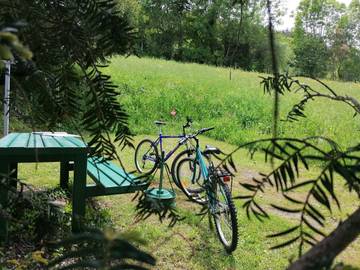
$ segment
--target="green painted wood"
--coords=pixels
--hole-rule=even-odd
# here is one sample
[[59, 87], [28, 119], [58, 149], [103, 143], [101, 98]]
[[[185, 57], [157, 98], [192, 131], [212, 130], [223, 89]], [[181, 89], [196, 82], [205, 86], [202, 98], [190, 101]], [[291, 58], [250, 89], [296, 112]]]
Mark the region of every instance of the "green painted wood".
[[30, 133], [20, 133], [19, 136], [17, 136], [15, 140], [11, 141], [13, 142], [7, 147], [16, 148], [26, 148], [28, 146], [30, 135]]
[[87, 146], [81, 139], [74, 137], [65, 137], [57, 136], [45, 135], [30, 133], [12, 133], [7, 136], [0, 139], [0, 151], [4, 151], [4, 149], [9, 148], [13, 149], [32, 148], [32, 149], [37, 148], [57, 148], [55, 149], [64, 148], [87, 148]]
[[62, 161], [60, 164], [60, 187], [63, 189], [68, 189], [69, 177], [69, 168], [70, 170], [69, 162], [67, 161]]
[[113, 163], [109, 161], [107, 161], [101, 157], [91, 157], [93, 158], [88, 158], [88, 162], [92, 163], [94, 165], [102, 165], [102, 166], [107, 169], [104, 170], [114, 173], [115, 175], [110, 177], [118, 178], [116, 177], [124, 178], [130, 181], [137, 181], [136, 177], [133, 175], [127, 173], [121, 168]]
[[57, 148], [62, 147], [57, 141], [52, 138], [54, 137], [48, 136], [41, 136], [41, 137], [46, 148]]
[[149, 184], [144, 182], [144, 183], [136, 185], [126, 186], [125, 187], [121, 186], [109, 188], [105, 188], [101, 186], [92, 184], [88, 184], [86, 188], [86, 195], [87, 199], [89, 197], [104, 196], [122, 194], [133, 193], [140, 190], [145, 190], [148, 188]]
[[[88, 167], [88, 171], [91, 171], [96, 177], [101, 171], [100, 177], [105, 174], [105, 180], [110, 179], [112, 183], [111, 183], [107, 186], [114, 186], [114, 184], [118, 186], [134, 184], [135, 180], [134, 182], [135, 177], [134, 176], [129, 174], [127, 176], [125, 173], [121, 168], [116, 166], [110, 162], [95, 162], [93, 159], [89, 158], [87, 163]], [[100, 181], [103, 179], [99, 179]]]
[[5, 148], [9, 147], [9, 145], [21, 134], [19, 133], [10, 133], [10, 134], [0, 139], [0, 147]]
[[12, 187], [17, 188], [17, 183], [16, 179], [18, 179], [18, 164], [16, 163], [10, 163], [10, 168], [9, 166], [10, 172], [10, 176], [12, 179], [10, 181]]
[[73, 190], [72, 197], [73, 195], [72, 222], [72, 228], [73, 232], [77, 232], [81, 231], [85, 214], [86, 187], [87, 163], [87, 157], [86, 153], [84, 154], [80, 154], [74, 157], [74, 177]]
[[87, 164], [87, 169], [88, 173], [92, 178], [94, 181], [101, 185], [105, 188], [108, 188], [120, 186], [128, 186], [132, 184], [127, 180], [123, 178], [116, 180], [111, 177], [114, 176], [119, 178], [118, 175], [113, 174], [101, 165], [101, 164], [96, 166], [89, 162]]
[[108, 161], [106, 161], [101, 157], [97, 157], [95, 158], [90, 158], [89, 157], [88, 162], [99, 164], [104, 164], [104, 166], [106, 166], [109, 171], [111, 171], [117, 175], [118, 176], [114, 176], [115, 180], [118, 177], [127, 179], [134, 182], [140, 182], [140, 180], [136, 177], [133, 175], [126, 173], [124, 170], [113, 163]]
[[43, 140], [42, 139], [40, 135], [34, 134], [31, 133], [29, 139], [27, 147], [30, 148], [43, 148], [44, 146]]
[[87, 146], [80, 138], [76, 137], [63, 137], [64, 141], [67, 141], [74, 145], [78, 147], [87, 147]]
[[80, 145], [77, 145], [70, 141], [64, 138], [67, 138], [65, 137], [53, 137], [53, 138], [57, 143], [63, 147], [67, 147], [71, 148], [78, 147], [85, 147], [85, 145], [80, 143], [78, 144]]
[[88, 192], [88, 196], [97, 196], [110, 194], [114, 194], [131, 193], [140, 190], [144, 190], [149, 184], [143, 181], [139, 181], [136, 177], [130, 174], [126, 174], [121, 168], [110, 162], [106, 162], [101, 158], [89, 158], [87, 164], [87, 168], [88, 174], [97, 184], [104, 189], [100, 191], [94, 189]]
[[[0, 173], [8, 175], [10, 166], [14, 169], [12, 177], [16, 177], [17, 171], [17, 164], [24, 162], [58, 162], [67, 163], [74, 160], [74, 165], [73, 204], [73, 217], [72, 221], [73, 231], [79, 231], [85, 213], [85, 202], [87, 190], [86, 191], [87, 160], [88, 148], [86, 144], [77, 138], [73, 138], [69, 140], [65, 137], [44, 135], [31, 133], [12, 133], [7, 136], [0, 139]], [[7, 238], [7, 222], [0, 218], [0, 242]], [[7, 191], [0, 188], [0, 204], [7, 203]], [[64, 184], [66, 180], [64, 176], [62, 183]]]

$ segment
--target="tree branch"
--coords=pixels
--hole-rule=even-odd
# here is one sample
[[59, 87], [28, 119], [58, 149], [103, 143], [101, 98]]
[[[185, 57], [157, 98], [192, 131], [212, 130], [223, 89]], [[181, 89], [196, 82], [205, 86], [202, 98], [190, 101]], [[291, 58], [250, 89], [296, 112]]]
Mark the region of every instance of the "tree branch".
[[329, 267], [332, 263], [335, 257], [341, 252], [352, 242], [359, 236], [360, 232], [360, 206], [349, 218], [348, 218], [335, 229], [329, 236], [325, 238], [300, 258], [289, 266], [287, 269], [290, 270], [315, 270], [322, 269], [322, 267]]

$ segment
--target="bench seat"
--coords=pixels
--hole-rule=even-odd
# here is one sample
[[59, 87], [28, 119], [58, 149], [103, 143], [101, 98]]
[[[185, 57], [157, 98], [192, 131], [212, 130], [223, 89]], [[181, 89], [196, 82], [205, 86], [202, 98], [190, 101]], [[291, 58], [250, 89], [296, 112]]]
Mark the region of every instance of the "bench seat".
[[125, 173], [123, 169], [116, 165], [99, 157], [90, 157], [87, 161], [87, 173], [93, 180], [97, 184], [93, 185], [87, 185], [87, 197], [101, 196], [104, 195], [119, 194], [132, 193], [141, 190], [145, 190], [149, 184], [142, 179], [138, 179], [134, 176], [130, 174]]

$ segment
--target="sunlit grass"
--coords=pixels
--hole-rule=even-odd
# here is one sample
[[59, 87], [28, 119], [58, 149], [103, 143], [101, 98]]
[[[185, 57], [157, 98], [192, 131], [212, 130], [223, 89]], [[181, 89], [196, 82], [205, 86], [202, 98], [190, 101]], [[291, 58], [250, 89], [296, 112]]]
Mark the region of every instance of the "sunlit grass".
[[[196, 127], [216, 126], [216, 129], [208, 136], [235, 144], [246, 142], [271, 135], [273, 101], [271, 96], [264, 94], [260, 85], [261, 77], [266, 75], [253, 72], [232, 71], [231, 81], [229, 77], [229, 69], [196, 64], [185, 64], [156, 59], [130, 57], [128, 58], [117, 57], [112, 59], [111, 66], [105, 70], [121, 88], [122, 93], [120, 100], [125, 106], [130, 116], [130, 123], [133, 130], [139, 134], [154, 134], [158, 131], [153, 124], [154, 120], [162, 119], [169, 122], [167, 130], [173, 132], [179, 132], [186, 116], [190, 116], [194, 119]], [[280, 136], [303, 137], [317, 135], [325, 136], [335, 140], [344, 147], [351, 145], [359, 139], [360, 118], [353, 118], [353, 112], [350, 108], [343, 104], [326, 100], [319, 100], [310, 103], [306, 110], [307, 118], [295, 123], [280, 122]], [[360, 98], [360, 84], [324, 81], [340, 94], [348, 95]], [[283, 120], [295, 102], [301, 99], [300, 94], [287, 94], [281, 97], [281, 117]], [[320, 89], [319, 84], [308, 79], [300, 78], [301, 82]], [[174, 118], [169, 113], [174, 108], [178, 111], [178, 115]]]
[[[158, 265], [153, 269], [250, 269], [284, 269], [289, 259], [295, 258], [298, 246], [294, 245], [281, 250], [271, 251], [270, 247], [281, 241], [281, 239], [270, 239], [265, 236], [287, 229], [297, 221], [295, 217], [275, 211], [270, 207], [270, 203], [287, 205], [280, 195], [271, 189], [259, 198], [263, 206], [269, 211], [271, 218], [262, 223], [254, 219], [248, 220], [240, 200], [236, 200], [240, 235], [238, 249], [230, 256], [226, 255], [214, 232], [209, 229], [207, 217], [202, 220], [197, 214], [202, 208], [192, 203], [188, 202], [179, 189], [175, 188], [177, 196], [176, 203], [178, 210], [185, 219], [181, 221], [173, 228], [168, 228], [167, 223], [161, 224], [155, 216], [144, 221], [136, 222], [135, 217], [136, 200], [132, 201], [134, 194], [99, 197], [102, 206], [108, 210], [117, 230], [121, 232], [136, 231], [147, 243], [143, 248], [153, 254], [158, 259]], [[38, 165], [32, 164], [21, 164], [19, 177], [29, 183], [34, 185], [38, 188], [49, 188], [59, 184], [59, 164], [39, 163]], [[245, 190], [240, 187], [239, 182], [251, 180], [260, 171], [265, 172], [270, 169], [263, 161], [263, 156], [256, 156], [254, 160], [250, 160], [246, 150], [242, 150], [236, 153], [234, 157], [238, 171], [234, 184], [233, 195], [244, 194]], [[329, 212], [323, 211], [328, 216], [327, 223], [328, 230], [335, 227], [340, 218], [344, 218], [354, 210], [356, 197], [349, 195], [341, 182], [337, 183], [339, 199], [343, 202], [342, 212], [337, 211], [334, 207], [334, 214], [331, 219]], [[358, 255], [360, 248], [360, 241], [358, 240], [340, 256], [339, 260], [354, 266], [360, 266]], [[236, 146], [201, 136], [201, 145], [209, 144], [218, 147], [227, 152], [232, 151]], [[127, 170], [134, 170], [134, 150], [128, 149], [119, 152]], [[167, 151], [177, 142], [171, 139], [166, 144]], [[142, 139], [149, 136], [135, 136], [135, 145]], [[303, 178], [313, 177], [314, 173], [303, 172]], [[166, 179], [166, 187], [170, 187]]]
[[[209, 144], [220, 147], [224, 152], [230, 152], [240, 143], [271, 136], [272, 114], [272, 98], [263, 94], [260, 84], [260, 74], [232, 70], [232, 80], [229, 79], [229, 69], [219, 68], [195, 64], [180, 64], [175, 62], [152, 59], [128, 58], [114, 58], [110, 67], [106, 70], [121, 87], [123, 93], [120, 98], [130, 115], [130, 123], [132, 130], [139, 134], [150, 134], [154, 136], [158, 131], [152, 121], [160, 119], [166, 120], [169, 124], [163, 128], [163, 133], [179, 133], [186, 116], [192, 116], [195, 128], [215, 126], [215, 130], [207, 134], [214, 139], [201, 137], [201, 145]], [[144, 248], [158, 258], [157, 269], [284, 269], [289, 259], [293, 259], [297, 251], [295, 245], [282, 250], [270, 251], [270, 247], [281, 240], [266, 239], [266, 235], [289, 228], [296, 220], [293, 216], [287, 216], [271, 209], [270, 203], [288, 204], [273, 190], [268, 190], [266, 194], [260, 197], [260, 201], [271, 214], [271, 219], [263, 223], [247, 219], [241, 201], [236, 201], [240, 230], [239, 246], [232, 256], [227, 256], [216, 237], [215, 232], [210, 230], [207, 219], [202, 220], [196, 214], [200, 210], [198, 206], [188, 202], [179, 190], [175, 188], [177, 196], [176, 204], [181, 214], [186, 218], [173, 228], [169, 228], [153, 217], [145, 221], [134, 222], [136, 200], [132, 202], [133, 194], [103, 197], [99, 199], [109, 211], [118, 231], [136, 231], [148, 242]], [[292, 124], [281, 122], [280, 127], [281, 136], [300, 137], [319, 135], [330, 137], [345, 147], [358, 142], [360, 122], [357, 118], [352, 118], [352, 110], [341, 104], [322, 100], [310, 104], [307, 109], [307, 118]], [[47, 188], [55, 186], [59, 183], [59, 164], [21, 164], [19, 177], [39, 188]], [[257, 156], [252, 161], [244, 149], [234, 155], [238, 171], [234, 185], [234, 195], [245, 193], [238, 181], [248, 181], [260, 171], [266, 171], [270, 169], [263, 161], [263, 157]], [[358, 204], [356, 197], [349, 195], [339, 178], [337, 185], [339, 198], [343, 203], [342, 211], [334, 210], [333, 217], [327, 220], [327, 231], [333, 228], [341, 218], [346, 218]], [[360, 244], [359, 239], [337, 259], [360, 268]], [[327, 82], [337, 91], [342, 94], [360, 97], [360, 85], [351, 83]], [[292, 94], [281, 97], [281, 112], [282, 117], [301, 96]], [[134, 170], [134, 151], [128, 149], [119, 153], [128, 171]], [[316, 167], [314, 172], [303, 172], [302, 177], [308, 179], [316, 174]], [[176, 118], [170, 117], [170, 111], [175, 108], [178, 112]], [[135, 144], [143, 138], [149, 135], [135, 136]], [[167, 149], [171, 148], [171, 143], [166, 142]], [[308, 80], [303, 82], [317, 85]]]

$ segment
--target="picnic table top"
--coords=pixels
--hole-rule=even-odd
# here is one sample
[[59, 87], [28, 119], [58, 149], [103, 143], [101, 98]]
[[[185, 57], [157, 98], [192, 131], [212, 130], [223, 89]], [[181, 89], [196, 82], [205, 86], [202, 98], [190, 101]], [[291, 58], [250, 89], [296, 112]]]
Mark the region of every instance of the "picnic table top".
[[70, 136], [66, 134], [48, 133], [40, 133], [33, 132], [29, 133], [12, 133], [0, 139], [0, 155], [9, 154], [18, 154], [31, 152], [35, 149], [41, 153], [51, 153], [56, 154], [60, 152], [68, 151], [73, 152], [85, 152], [88, 150], [88, 146], [78, 137]]

